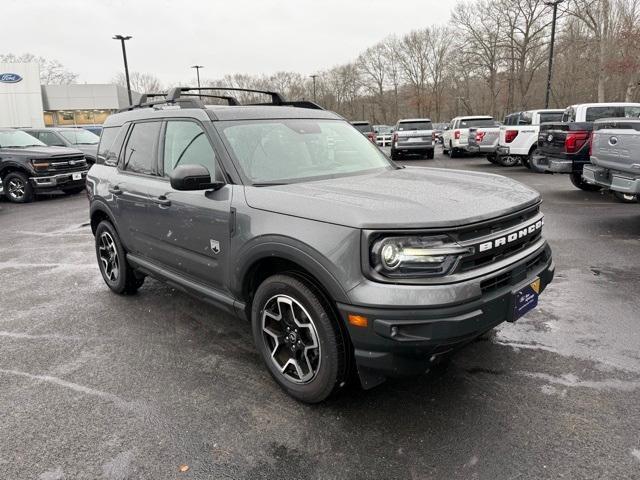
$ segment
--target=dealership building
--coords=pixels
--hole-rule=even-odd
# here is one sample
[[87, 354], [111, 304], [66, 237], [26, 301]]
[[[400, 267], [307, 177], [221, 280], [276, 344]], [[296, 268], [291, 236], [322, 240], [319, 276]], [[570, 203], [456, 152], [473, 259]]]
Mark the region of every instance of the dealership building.
[[[129, 105], [126, 88], [117, 85], [107, 84], [40, 85], [40, 71], [38, 63], [30, 62], [28, 63], [0, 63], [0, 127], [27, 127], [91, 125], [102, 124], [108, 115]], [[139, 99], [140, 94], [132, 92], [133, 102]]]

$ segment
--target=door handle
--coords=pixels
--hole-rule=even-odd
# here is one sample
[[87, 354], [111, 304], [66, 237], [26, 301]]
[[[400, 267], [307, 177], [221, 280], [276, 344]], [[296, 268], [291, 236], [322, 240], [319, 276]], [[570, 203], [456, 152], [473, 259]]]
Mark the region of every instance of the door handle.
[[167, 207], [171, 206], [171, 200], [169, 199], [164, 195], [161, 195], [156, 198], [153, 198], [152, 201], [157, 204], [163, 207]]
[[117, 184], [116, 186], [110, 187], [108, 189], [109, 193], [111, 193], [115, 195], [121, 195], [123, 192]]

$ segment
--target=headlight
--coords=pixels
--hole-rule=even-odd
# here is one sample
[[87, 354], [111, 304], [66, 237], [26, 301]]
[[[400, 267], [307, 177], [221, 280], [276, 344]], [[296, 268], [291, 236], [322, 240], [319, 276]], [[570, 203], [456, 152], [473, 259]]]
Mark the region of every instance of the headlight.
[[450, 272], [461, 257], [473, 253], [473, 247], [462, 247], [447, 236], [401, 236], [381, 238], [373, 243], [371, 251], [371, 265], [379, 273], [388, 277], [419, 277], [442, 276]]

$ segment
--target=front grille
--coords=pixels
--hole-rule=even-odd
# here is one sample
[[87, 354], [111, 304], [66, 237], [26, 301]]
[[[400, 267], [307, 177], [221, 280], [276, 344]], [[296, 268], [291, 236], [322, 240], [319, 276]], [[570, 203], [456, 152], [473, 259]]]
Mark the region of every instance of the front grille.
[[[495, 240], [506, 237], [510, 234], [523, 230], [542, 219], [539, 209], [539, 204], [514, 214], [508, 215], [500, 219], [481, 223], [469, 228], [461, 230], [455, 234], [455, 240], [463, 246], [469, 246], [473, 247], [473, 253], [462, 258], [453, 273], [464, 273], [503, 260], [527, 249], [541, 239], [541, 228], [536, 229], [532, 232], [516, 239], [499, 244], [492, 244]], [[484, 250], [480, 247], [486, 243], [491, 244], [490, 248]]]
[[481, 282], [481, 290], [483, 294], [489, 293], [507, 286], [514, 285], [524, 281], [533, 272], [548, 262], [549, 258], [548, 252], [546, 249], [537, 255], [523, 264], [521, 264], [509, 271], [488, 279]]
[[85, 170], [87, 166], [84, 156], [70, 156], [66, 157], [56, 157], [48, 159], [49, 163], [49, 167], [48, 171], [56, 174], [69, 172], [80, 171]]

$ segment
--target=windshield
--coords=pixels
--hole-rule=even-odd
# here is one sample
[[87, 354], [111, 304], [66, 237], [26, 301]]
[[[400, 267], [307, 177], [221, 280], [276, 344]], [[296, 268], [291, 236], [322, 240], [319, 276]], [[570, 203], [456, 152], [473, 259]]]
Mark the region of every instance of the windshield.
[[349, 124], [340, 120], [281, 119], [219, 122], [224, 138], [244, 175], [254, 184], [287, 183], [295, 181], [337, 177], [376, 169], [395, 168], [378, 148]]
[[83, 129], [74, 129], [72, 130], [60, 130], [60, 132], [65, 139], [71, 143], [75, 145], [98, 145], [100, 137], [93, 133]]
[[491, 118], [477, 118], [475, 119], [465, 119], [460, 121], [460, 128], [479, 127], [494, 127], [499, 126], [498, 122]]
[[432, 130], [432, 123], [428, 121], [418, 121], [414, 122], [403, 122], [399, 123], [398, 127], [398, 131], [405, 131], [428, 130]]
[[20, 148], [32, 146], [46, 146], [44, 143], [25, 132], [16, 130], [17, 131], [0, 131], [0, 148], [15, 147]]

